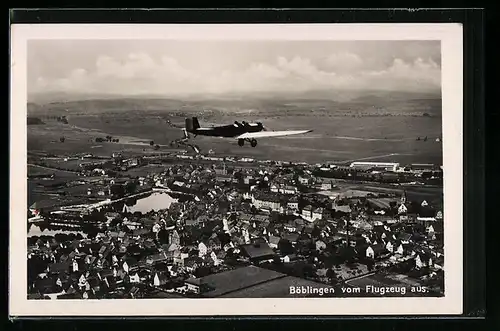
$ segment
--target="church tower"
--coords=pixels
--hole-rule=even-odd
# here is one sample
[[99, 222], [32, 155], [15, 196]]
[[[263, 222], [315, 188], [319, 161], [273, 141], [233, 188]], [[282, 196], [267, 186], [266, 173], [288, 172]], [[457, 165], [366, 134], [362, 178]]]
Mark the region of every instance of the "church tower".
[[400, 202], [401, 204], [405, 204], [407, 201], [407, 197], [406, 190], [404, 190], [401, 196]]

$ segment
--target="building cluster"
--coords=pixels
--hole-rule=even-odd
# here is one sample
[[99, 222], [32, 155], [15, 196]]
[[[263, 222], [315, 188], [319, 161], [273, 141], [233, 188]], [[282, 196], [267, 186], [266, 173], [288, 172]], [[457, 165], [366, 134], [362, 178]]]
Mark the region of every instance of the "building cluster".
[[[95, 228], [78, 235], [62, 234], [29, 238], [28, 265], [28, 285], [30, 298], [85, 298], [196, 297], [217, 289], [199, 282], [210, 275], [226, 273], [252, 265], [312, 281], [335, 285], [361, 275], [379, 271], [410, 273], [418, 280], [440, 291], [439, 282], [444, 264], [442, 210], [439, 202], [408, 198], [405, 191], [399, 194], [364, 191], [344, 187], [332, 179], [314, 176], [314, 167], [303, 165], [287, 166], [263, 165], [253, 167], [218, 165], [208, 162], [195, 164], [178, 162], [165, 165], [162, 171], [133, 177], [102, 177], [93, 184], [86, 183], [89, 192], [103, 192], [102, 199], [110, 203], [85, 211], [77, 211], [82, 219], [94, 219]], [[165, 189], [178, 200], [169, 206], [143, 213], [127, 211], [127, 199], [141, 199], [140, 194], [156, 189]], [[35, 204], [30, 211], [43, 220], [62, 223], [70, 218], [71, 208], [48, 207], [41, 212]], [[138, 160], [136, 165], [144, 164], [144, 160]]]

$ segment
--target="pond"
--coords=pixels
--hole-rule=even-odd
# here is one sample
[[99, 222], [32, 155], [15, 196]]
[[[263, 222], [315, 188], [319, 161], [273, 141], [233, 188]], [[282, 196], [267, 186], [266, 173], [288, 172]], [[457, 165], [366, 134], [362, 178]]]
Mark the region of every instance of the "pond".
[[86, 238], [87, 236], [85, 233], [78, 229], [72, 230], [50, 230], [42, 226], [42, 228], [34, 224], [30, 224], [28, 230], [28, 239], [29, 237], [38, 236], [36, 237], [45, 236], [53, 236], [57, 234], [68, 234], [72, 233], [74, 234], [78, 234], [78, 233], [82, 235], [82, 237]]
[[133, 205], [125, 205], [126, 210], [132, 213], [136, 212], [147, 213], [154, 210], [156, 211], [162, 209], [168, 209], [173, 202], [177, 202], [177, 199], [175, 199], [168, 194], [163, 192], [154, 192], [147, 196], [137, 199]]

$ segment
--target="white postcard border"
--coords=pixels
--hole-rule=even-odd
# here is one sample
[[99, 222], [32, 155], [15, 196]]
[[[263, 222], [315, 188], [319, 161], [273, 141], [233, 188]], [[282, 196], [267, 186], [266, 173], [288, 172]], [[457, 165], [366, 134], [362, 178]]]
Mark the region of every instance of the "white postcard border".
[[[453, 23], [421, 24], [391, 24], [246, 24], [216, 25], [195, 24], [183, 25], [158, 24], [152, 25], [130, 24], [117, 25], [93, 24], [51, 24], [43, 25], [15, 24], [11, 26], [11, 88], [10, 133], [10, 219], [9, 272], [9, 315], [14, 316], [163, 316], [282, 315], [420, 315], [462, 314], [463, 298], [463, 168], [463, 54], [462, 25]], [[444, 201], [445, 296], [441, 298], [315, 298], [244, 299], [118, 299], [88, 300], [27, 300], [27, 265], [26, 261], [27, 243], [26, 201], [27, 197], [27, 43], [28, 39], [109, 39], [260, 40], [441, 40], [442, 54], [442, 74]]]

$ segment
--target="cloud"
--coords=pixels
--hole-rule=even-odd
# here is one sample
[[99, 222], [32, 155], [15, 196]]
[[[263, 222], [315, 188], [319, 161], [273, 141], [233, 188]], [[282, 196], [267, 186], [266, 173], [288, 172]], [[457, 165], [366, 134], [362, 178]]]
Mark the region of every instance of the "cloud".
[[367, 83], [377, 84], [379, 88], [386, 89], [390, 89], [395, 86], [403, 90], [430, 91], [439, 89], [441, 85], [441, 69], [432, 59], [424, 60], [422, 58], [418, 58], [413, 62], [406, 62], [400, 59], [395, 58], [391, 66], [386, 69], [378, 71], [372, 71], [366, 72]]
[[330, 69], [335, 72], [347, 72], [357, 70], [362, 67], [364, 63], [360, 56], [356, 54], [348, 52], [341, 52], [332, 54], [327, 57], [325, 61], [326, 66]]
[[239, 70], [225, 70], [218, 72], [204, 72], [183, 67], [176, 58], [165, 56], [155, 59], [146, 53], [130, 53], [124, 60], [105, 55], [98, 56], [92, 69], [76, 68], [61, 77], [54, 78], [38, 77], [33, 88], [34, 92], [51, 91], [125, 94], [156, 94], [171, 95], [189, 93], [215, 93], [238, 92], [242, 93], [263, 92], [298, 92], [314, 90], [344, 89], [357, 90], [369, 89], [427, 91], [439, 91], [441, 82], [441, 67], [431, 59], [416, 58], [413, 62], [397, 58], [389, 65], [376, 70], [367, 70], [365, 61], [359, 56], [353, 53], [341, 52], [327, 56], [323, 66], [305, 57], [277, 57], [274, 62], [254, 62]]

